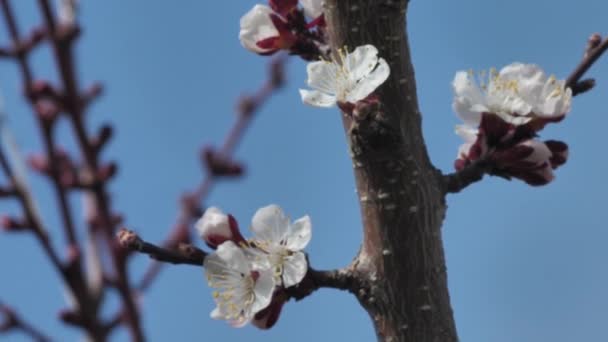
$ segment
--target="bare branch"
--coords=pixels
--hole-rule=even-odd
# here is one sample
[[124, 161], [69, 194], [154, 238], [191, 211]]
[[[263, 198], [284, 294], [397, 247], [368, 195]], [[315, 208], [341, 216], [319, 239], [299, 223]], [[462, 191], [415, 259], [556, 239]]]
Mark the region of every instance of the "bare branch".
[[297, 285], [287, 289], [286, 290], [287, 295], [297, 301], [301, 300], [310, 295], [317, 290], [321, 288], [330, 288], [348, 291], [354, 293], [361, 287], [359, 284], [359, 280], [350, 269], [329, 270], [321, 271], [309, 267], [308, 271], [303, 280]]
[[447, 193], [457, 193], [461, 191], [470, 185], [474, 183], [482, 180], [484, 175], [490, 171], [487, 164], [483, 160], [479, 160], [469, 165], [463, 169], [459, 171], [445, 175], [443, 176], [445, 191]]
[[600, 35], [596, 33], [590, 36], [583, 58], [579, 64], [566, 80], [566, 86], [572, 89], [573, 96], [583, 93], [592, 89], [595, 84], [594, 79], [588, 79], [581, 81], [581, 79], [589, 69], [608, 49], [608, 38], [604, 39], [603, 42]]
[[206, 255], [206, 253], [194, 246], [187, 244], [180, 244], [176, 250], [170, 250], [145, 241], [138, 236], [135, 232], [123, 228], [118, 231], [117, 237], [119, 242], [122, 247], [132, 251], [136, 251], [147, 255], [156, 260], [163, 262], [175, 264], [186, 264], [198, 266], [202, 266]]
[[[169, 249], [155, 245], [145, 241], [138, 235], [134, 232], [123, 228], [117, 234], [118, 243], [125, 249], [149, 255], [153, 259], [162, 262], [174, 264], [184, 264], [202, 267], [207, 254], [203, 251], [192, 245], [188, 244], [181, 244], [175, 249]], [[315, 270], [309, 267], [308, 271], [303, 280], [296, 286], [284, 290], [289, 298], [293, 298], [298, 301], [310, 295], [320, 288], [331, 288], [350, 291], [354, 293], [360, 288], [359, 281], [353, 274], [351, 270], [347, 269], [324, 271]]]
[[51, 339], [35, 328], [30, 324], [24, 320], [11, 308], [1, 302], [0, 303], [0, 317], [4, 316], [0, 322], [0, 334], [6, 333], [10, 331], [20, 331], [29, 336], [33, 340], [39, 342], [50, 342]]
[[96, 144], [96, 139], [89, 136], [84, 123], [85, 105], [91, 100], [88, 93], [81, 94], [78, 84], [72, 48], [80, 30], [76, 22], [58, 23], [52, 11], [49, 0], [39, 0], [38, 2], [45, 24], [47, 35], [50, 41], [62, 84], [61, 109], [68, 117], [85, 163], [85, 172], [89, 177], [89, 186], [98, 209], [98, 226], [103, 233], [108, 248], [111, 252], [112, 260], [115, 273], [115, 284], [125, 309], [125, 322], [129, 329], [133, 341], [141, 342], [145, 340], [140, 321], [140, 314], [135, 304], [127, 274], [126, 261], [113, 246], [114, 232], [116, 221], [110, 206], [106, 185], [110, 177], [103, 177], [104, 169], [99, 160], [99, 151]]

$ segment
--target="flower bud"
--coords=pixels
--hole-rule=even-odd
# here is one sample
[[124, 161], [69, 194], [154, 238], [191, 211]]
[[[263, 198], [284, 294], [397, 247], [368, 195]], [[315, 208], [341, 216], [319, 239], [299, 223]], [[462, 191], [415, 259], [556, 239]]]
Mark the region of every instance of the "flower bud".
[[565, 164], [568, 158], [568, 145], [563, 142], [554, 140], [545, 141], [546, 146], [551, 150], [552, 155], [550, 159], [551, 165], [553, 169], [555, 169], [564, 164]]
[[230, 215], [225, 214], [219, 209], [215, 207], [209, 207], [204, 213], [202, 217], [196, 222], [195, 227], [199, 235], [206, 243], [209, 247], [215, 249], [224, 242], [230, 240], [238, 244], [245, 241], [240, 232], [236, 220]]

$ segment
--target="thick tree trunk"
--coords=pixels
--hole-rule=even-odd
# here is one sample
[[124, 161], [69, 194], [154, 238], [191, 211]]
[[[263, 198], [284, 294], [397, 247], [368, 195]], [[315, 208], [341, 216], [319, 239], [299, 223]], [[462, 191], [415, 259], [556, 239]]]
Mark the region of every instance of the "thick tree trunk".
[[379, 91], [381, 106], [353, 116], [344, 115], [344, 125], [351, 148], [364, 228], [364, 244], [353, 266], [363, 286], [357, 295], [361, 303], [370, 314], [380, 341], [437, 342], [458, 341], [448, 292], [445, 262], [441, 234], [441, 227], [445, 211], [445, 193], [439, 173], [430, 163], [421, 131], [421, 116], [418, 109], [415, 81], [405, 29], [406, 0], [326, 0], [326, 12], [333, 50], [346, 46], [351, 51], [357, 46], [368, 44], [375, 45], [391, 67], [391, 75]]

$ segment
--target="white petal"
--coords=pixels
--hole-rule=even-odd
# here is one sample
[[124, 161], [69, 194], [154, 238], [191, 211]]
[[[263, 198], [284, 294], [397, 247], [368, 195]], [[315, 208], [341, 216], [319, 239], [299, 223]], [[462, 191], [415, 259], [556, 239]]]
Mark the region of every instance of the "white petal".
[[536, 65], [532, 64], [525, 64], [518, 62], [514, 62], [502, 68], [499, 73], [499, 76], [508, 79], [518, 79], [534, 77], [534, 75], [539, 73], [543, 73], [542, 69]]
[[271, 302], [273, 293], [276, 285], [273, 274], [272, 270], [265, 270], [261, 271], [254, 288], [255, 300], [251, 308], [252, 313], [254, 314], [260, 311], [268, 306]]
[[303, 279], [308, 269], [308, 267], [305, 255], [301, 252], [296, 252], [291, 256], [286, 258], [284, 263], [282, 276], [283, 282], [284, 287], [288, 288], [297, 284]]
[[323, 5], [324, 7], [324, 1], [322, 0], [300, 0], [300, 3], [303, 9], [305, 14], [308, 18], [315, 19], [322, 15], [324, 10]]
[[289, 219], [278, 205], [269, 205], [258, 210], [253, 217], [251, 229], [255, 234], [257, 238], [274, 244], [279, 245], [286, 235], [289, 227]]
[[300, 93], [303, 103], [311, 106], [328, 108], [334, 106], [336, 103], [336, 96], [326, 94], [319, 91], [313, 90], [309, 90], [299, 89]]
[[468, 156], [470, 149], [477, 139], [478, 129], [467, 125], [456, 125], [455, 130], [456, 134], [460, 136], [465, 142], [459, 147], [458, 152], [457, 158], [464, 157]]
[[312, 88], [331, 95], [335, 95], [337, 91], [336, 81], [337, 82], [338, 67], [336, 64], [325, 61], [317, 61], [315, 62], [308, 63], [307, 68], [307, 73], [308, 77], [307, 84]]
[[[227, 241], [219, 245], [215, 253], [226, 265], [227, 268], [231, 269], [236, 270], [247, 275], [250, 271], [249, 262], [244, 253], [233, 241]], [[209, 255], [205, 260], [209, 258]]]
[[299, 251], [305, 248], [311, 239], [312, 230], [312, 226], [310, 218], [308, 214], [292, 223], [290, 227], [289, 233], [288, 231], [286, 248], [291, 251]]
[[345, 67], [348, 71], [350, 76], [353, 80], [358, 80], [370, 74], [378, 64], [378, 50], [372, 45], [358, 46], [352, 53], [347, 54], [343, 62]]
[[253, 52], [262, 53], [270, 50], [261, 48], [257, 44], [257, 42], [267, 38], [278, 36], [279, 34], [270, 18], [270, 14], [275, 13], [267, 6], [257, 4], [251, 10], [242, 17], [240, 21], [240, 27], [239, 38], [243, 47]]
[[215, 253], [213, 253], [205, 257], [203, 266], [210, 280], [210, 283], [215, 280], [218, 276], [223, 273], [227, 266], [225, 262]]
[[235, 328], [239, 328], [243, 327], [249, 323], [253, 317], [252, 315], [242, 315], [233, 320], [230, 320], [230, 325]]
[[456, 125], [455, 130], [456, 134], [460, 136], [465, 142], [475, 142], [477, 138], [478, 130], [479, 129], [466, 125]]
[[211, 313], [210, 312], [210, 317], [213, 319], [219, 320], [223, 320], [224, 319], [224, 315], [221, 312], [220, 308], [219, 307], [215, 307]]
[[365, 98], [373, 92], [377, 88], [386, 81], [390, 73], [390, 68], [387, 63], [384, 59], [380, 58], [378, 65], [371, 73], [359, 81], [354, 87], [347, 95], [347, 102], [355, 103]]
[[481, 112], [486, 110], [484, 96], [476, 83], [469, 78], [469, 73], [462, 71], [456, 73], [455, 77], [452, 83], [453, 90], [455, 95], [454, 100], [452, 105], [453, 109], [466, 124], [473, 126], [479, 125], [481, 120]]

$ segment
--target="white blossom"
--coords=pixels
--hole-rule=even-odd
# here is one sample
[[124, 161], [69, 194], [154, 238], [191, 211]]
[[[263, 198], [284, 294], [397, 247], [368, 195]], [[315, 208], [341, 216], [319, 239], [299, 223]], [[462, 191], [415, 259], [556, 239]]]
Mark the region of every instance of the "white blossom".
[[240, 29], [239, 38], [242, 46], [251, 51], [257, 53], [266, 53], [271, 51], [274, 49], [260, 47], [258, 42], [271, 38], [279, 36], [279, 32], [276, 28], [271, 19], [271, 15], [276, 13], [269, 7], [264, 5], [257, 4], [247, 13], [240, 19]]
[[255, 235], [252, 241], [255, 246], [266, 255], [266, 259], [270, 265], [278, 282], [282, 280], [283, 286], [287, 288], [297, 284], [303, 279], [307, 271], [308, 267], [305, 254], [302, 251], [310, 241], [311, 237], [311, 222], [309, 216], [305, 216], [292, 223], [279, 206], [275, 205], [270, 205], [257, 211], [252, 220], [252, 226], [251, 228]]
[[216, 252], [205, 258], [204, 265], [209, 286], [218, 290], [212, 293], [217, 306], [211, 313], [211, 318], [228, 320], [234, 327], [241, 327], [251, 321], [256, 313], [267, 307], [271, 302], [273, 292], [275, 288], [275, 278], [271, 270], [257, 269], [247, 257], [245, 252], [232, 241], [226, 241], [217, 248]]
[[492, 68], [487, 77], [484, 73], [480, 74], [479, 80], [476, 80], [472, 72], [459, 71], [456, 75], [453, 82], [454, 96], [453, 107], [464, 122], [472, 126], [479, 125], [482, 113], [493, 113], [509, 123], [515, 125], [523, 125], [534, 119], [542, 119], [555, 120], [565, 115], [570, 109], [572, 94], [570, 89], [565, 87], [565, 80], [558, 80], [553, 76], [547, 77], [541, 68], [535, 65], [530, 64], [512, 63], [498, 72]]
[[307, 65], [308, 78], [307, 83], [313, 90], [300, 90], [303, 102], [310, 105], [320, 107], [333, 107], [337, 102], [348, 103], [355, 103], [366, 98], [387, 79], [390, 73], [390, 69], [386, 61], [378, 56], [378, 50], [372, 45], [365, 45], [356, 48], [352, 53], [338, 52], [338, 58], [331, 61], [320, 61], [312, 62]]
[[237, 242], [244, 241], [238, 229], [236, 221], [231, 216], [224, 213], [218, 208], [214, 207], [208, 207], [205, 211], [202, 217], [196, 222], [195, 227], [199, 235], [209, 246], [216, 247], [224, 242], [228, 240], [236, 241]]
[[324, 10], [324, 5], [325, 1], [323, 0], [300, 0], [300, 3], [303, 9], [306, 16], [312, 19], [315, 19], [319, 17], [323, 14]]

